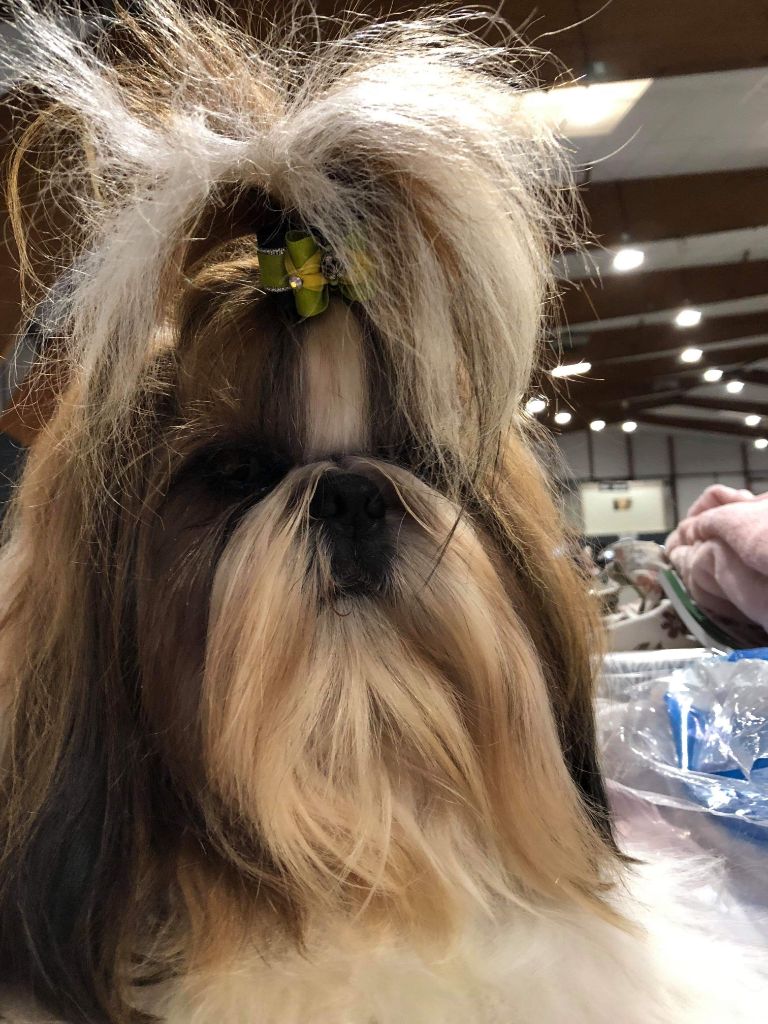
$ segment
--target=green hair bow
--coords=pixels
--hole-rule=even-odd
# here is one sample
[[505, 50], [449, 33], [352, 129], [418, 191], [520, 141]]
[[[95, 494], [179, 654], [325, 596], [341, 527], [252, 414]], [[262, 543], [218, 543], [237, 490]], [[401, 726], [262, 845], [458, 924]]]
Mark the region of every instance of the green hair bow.
[[320, 246], [310, 233], [303, 231], [289, 231], [286, 235], [284, 249], [257, 249], [261, 287], [268, 292], [293, 292], [297, 312], [302, 319], [315, 316], [325, 311], [329, 303], [330, 288], [337, 288], [348, 301], [361, 301], [363, 293], [360, 284], [366, 262], [362, 253], [357, 254], [356, 262], [356, 281], [352, 279], [332, 254]]

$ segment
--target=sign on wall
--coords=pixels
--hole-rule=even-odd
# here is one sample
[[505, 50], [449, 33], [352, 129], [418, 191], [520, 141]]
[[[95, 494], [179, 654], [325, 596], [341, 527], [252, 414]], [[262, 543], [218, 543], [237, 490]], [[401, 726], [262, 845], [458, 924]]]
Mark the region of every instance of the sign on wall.
[[672, 528], [668, 509], [667, 488], [662, 480], [643, 481], [606, 481], [598, 483], [581, 483], [580, 488], [584, 532], [588, 535], [602, 535], [664, 532]]

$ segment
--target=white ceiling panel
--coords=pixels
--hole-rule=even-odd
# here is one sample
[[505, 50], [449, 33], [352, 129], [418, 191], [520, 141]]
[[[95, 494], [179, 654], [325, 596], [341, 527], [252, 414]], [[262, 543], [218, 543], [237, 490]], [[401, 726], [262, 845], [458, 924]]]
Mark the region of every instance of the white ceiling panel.
[[758, 167], [768, 165], [768, 68], [750, 69], [656, 79], [614, 129], [607, 134], [575, 137], [570, 143], [576, 167], [581, 170], [591, 168], [591, 180], [599, 181]]

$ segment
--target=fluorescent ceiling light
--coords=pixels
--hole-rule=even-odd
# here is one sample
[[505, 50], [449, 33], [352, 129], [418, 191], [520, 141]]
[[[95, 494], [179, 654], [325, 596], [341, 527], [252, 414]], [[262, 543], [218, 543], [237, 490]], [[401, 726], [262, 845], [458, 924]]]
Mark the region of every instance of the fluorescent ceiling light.
[[761, 421], [761, 417], [756, 414], [751, 414], [746, 416], [744, 421], [747, 427], [754, 427], [759, 425]]
[[572, 418], [572, 414], [566, 411], [562, 411], [555, 414], [554, 419], [557, 424], [561, 425], [565, 425], [569, 423]]
[[637, 430], [638, 424], [634, 421], [629, 420], [622, 423], [621, 429], [626, 433], [631, 433]]
[[644, 94], [652, 83], [652, 79], [635, 79], [624, 81], [571, 86], [560, 86], [549, 90], [528, 92], [522, 96], [523, 110], [543, 120], [560, 133], [572, 138], [607, 134], [613, 131]]
[[734, 394], [738, 394], [743, 390], [744, 386], [744, 382], [737, 380], [731, 380], [726, 385], [726, 389], [729, 393]]
[[592, 431], [599, 432], [605, 429], [606, 423], [603, 419], [597, 419], [590, 422], [589, 426]]
[[687, 307], [680, 310], [675, 317], [675, 322], [677, 326], [686, 328], [696, 326], [700, 323], [702, 316], [701, 310]]
[[620, 249], [615, 253], [612, 263], [613, 269], [619, 272], [626, 272], [634, 270], [638, 268], [643, 264], [645, 257], [645, 252], [640, 249], [627, 247]]
[[695, 363], [701, 360], [703, 353], [702, 349], [692, 348], [687, 348], [680, 353], [680, 360], [685, 363]]
[[768, 448], [768, 438], [759, 438], [754, 440], [754, 446], [756, 449], [763, 450]]
[[708, 368], [703, 374], [703, 379], [707, 382], [713, 383], [720, 381], [723, 375], [723, 370], [716, 368]]
[[560, 378], [570, 377], [587, 373], [591, 370], [591, 363], [587, 361], [583, 361], [577, 363], [560, 365], [549, 371], [553, 377]]
[[526, 404], [525, 409], [528, 414], [535, 415], [545, 410], [547, 404], [546, 400], [541, 397], [532, 397]]

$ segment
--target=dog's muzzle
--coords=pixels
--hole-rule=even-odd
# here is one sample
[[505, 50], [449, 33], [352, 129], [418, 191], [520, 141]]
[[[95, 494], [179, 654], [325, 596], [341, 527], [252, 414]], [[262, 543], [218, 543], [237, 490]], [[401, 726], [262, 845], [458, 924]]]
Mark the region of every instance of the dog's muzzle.
[[387, 519], [387, 503], [383, 491], [375, 481], [360, 473], [330, 470], [319, 479], [310, 506], [310, 519], [321, 535], [329, 553], [335, 583], [344, 592], [364, 593], [380, 589], [386, 580], [392, 557], [390, 529]]

